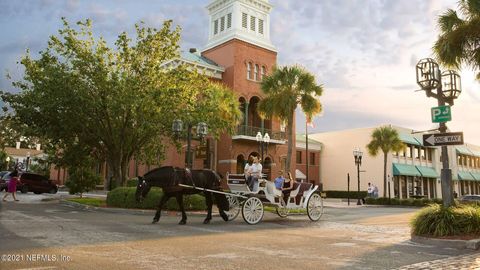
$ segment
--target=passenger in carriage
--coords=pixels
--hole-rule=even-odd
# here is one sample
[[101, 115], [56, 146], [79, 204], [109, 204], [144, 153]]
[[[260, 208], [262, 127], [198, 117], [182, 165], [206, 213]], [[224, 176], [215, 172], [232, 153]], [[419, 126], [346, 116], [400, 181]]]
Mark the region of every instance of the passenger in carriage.
[[252, 170], [251, 167], [253, 164], [253, 156], [251, 155], [249, 155], [247, 162], [244, 169], [244, 174], [246, 181], [247, 185], [250, 187], [251, 178], [251, 174]]
[[259, 161], [259, 157], [254, 156], [253, 159], [253, 163], [248, 169], [246, 173], [248, 186], [252, 192], [257, 192], [258, 188], [258, 179], [261, 179], [262, 175], [262, 166]]
[[282, 190], [284, 181], [285, 181], [284, 173], [281, 169], [281, 171], [279, 171], [279, 176], [276, 178], [275, 178], [274, 182], [276, 189], [281, 190]]
[[294, 181], [290, 172], [288, 172], [288, 177], [284, 180], [282, 190], [283, 196], [285, 203], [288, 203], [288, 199], [292, 190], [294, 186]]

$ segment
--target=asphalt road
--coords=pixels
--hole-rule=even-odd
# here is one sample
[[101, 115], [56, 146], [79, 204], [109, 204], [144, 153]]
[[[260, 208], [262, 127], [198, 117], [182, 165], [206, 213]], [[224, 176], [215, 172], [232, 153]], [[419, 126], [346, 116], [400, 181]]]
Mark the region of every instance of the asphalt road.
[[[334, 205], [326, 208], [326, 212], [319, 222], [311, 222], [307, 216], [290, 216], [286, 220], [267, 212], [261, 224], [247, 225], [240, 216], [232, 222], [225, 222], [215, 215], [210, 225], [203, 225], [204, 214], [190, 214], [186, 225], [177, 225], [180, 217], [173, 213], [163, 214], [158, 224], [151, 224], [153, 211], [141, 212], [123, 211], [111, 212], [89, 209], [85, 210], [60, 203], [57, 199], [60, 195], [32, 195], [20, 194], [20, 202], [0, 203], [0, 269], [289, 269], [391, 269], [416, 263], [436, 260], [464, 254], [470, 254], [474, 251], [443, 248], [417, 244], [410, 241], [408, 221], [417, 209], [403, 208], [364, 207]], [[51, 201], [40, 201], [48, 197]]]

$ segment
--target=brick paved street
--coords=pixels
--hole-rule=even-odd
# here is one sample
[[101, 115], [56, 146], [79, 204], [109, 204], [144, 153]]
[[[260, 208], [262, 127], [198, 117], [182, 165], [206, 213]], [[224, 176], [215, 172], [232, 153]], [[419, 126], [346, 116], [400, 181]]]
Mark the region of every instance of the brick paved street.
[[[360, 269], [477, 269], [479, 264], [478, 257], [470, 255], [476, 251], [433, 246], [411, 242], [408, 221], [418, 209], [412, 208], [401, 208], [349, 206], [339, 201], [326, 200], [326, 213], [319, 222], [311, 222], [306, 216], [296, 215], [283, 219], [272, 213], [266, 213], [263, 222], [254, 226], [248, 225], [239, 217], [236, 221], [225, 223], [216, 215], [209, 226], [202, 224], [204, 216], [189, 214], [188, 225], [178, 226], [179, 217], [174, 213], [164, 214], [158, 224], [150, 224], [154, 212], [149, 211], [142, 213], [137, 211], [82, 209], [60, 203], [54, 199], [64, 195], [49, 195], [19, 194], [20, 202], [0, 203], [0, 255], [20, 255], [19, 261], [0, 261], [0, 269], [30, 269], [34, 267], [51, 267], [48, 269], [201, 269], [264, 269], [285, 270], [296, 269]], [[65, 255], [69, 260], [59, 261]], [[30, 257], [40, 255], [48, 257]]]
[[480, 253], [474, 253], [476, 254], [465, 255], [436, 260], [418, 263], [397, 268], [397, 270], [411, 270], [418, 269], [427, 270], [431, 269], [454, 270], [465, 270], [480, 269]]

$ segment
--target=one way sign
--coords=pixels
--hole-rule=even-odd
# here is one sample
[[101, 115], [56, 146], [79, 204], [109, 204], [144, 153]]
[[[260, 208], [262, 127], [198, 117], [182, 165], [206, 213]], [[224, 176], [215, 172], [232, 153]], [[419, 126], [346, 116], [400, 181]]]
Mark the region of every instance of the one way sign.
[[427, 134], [423, 135], [423, 142], [424, 146], [433, 146], [454, 145], [460, 145], [464, 144], [463, 133], [464, 132], [455, 132], [451, 133], [445, 133]]

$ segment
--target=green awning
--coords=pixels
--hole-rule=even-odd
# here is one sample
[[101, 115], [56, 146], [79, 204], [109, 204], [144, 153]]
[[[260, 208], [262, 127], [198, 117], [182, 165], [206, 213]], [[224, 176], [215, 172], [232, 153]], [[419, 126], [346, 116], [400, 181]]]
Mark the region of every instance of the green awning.
[[456, 152], [460, 154], [471, 156], [474, 154], [468, 149], [464, 146], [456, 146], [455, 149], [456, 147]]
[[422, 145], [416, 138], [411, 135], [403, 133], [399, 133], [399, 136], [401, 140], [405, 143], [415, 145], [421, 146]]
[[441, 176], [439, 176], [434, 168], [421, 166], [416, 166], [416, 167], [420, 173], [421, 173], [422, 177], [434, 178], [438, 178]]
[[480, 157], [480, 152], [472, 149], [468, 149], [470, 150], [470, 153], [471, 151], [473, 155], [477, 157]]
[[480, 181], [480, 173], [471, 172], [470, 174], [476, 179], [474, 180]]
[[471, 174], [468, 172], [458, 172], [459, 181], [460, 180], [464, 180], [475, 181], [475, 179], [472, 174]]
[[416, 176], [421, 176], [420, 172], [416, 169], [416, 167], [412, 165], [402, 164], [393, 163], [393, 175], [397, 175]]

